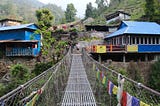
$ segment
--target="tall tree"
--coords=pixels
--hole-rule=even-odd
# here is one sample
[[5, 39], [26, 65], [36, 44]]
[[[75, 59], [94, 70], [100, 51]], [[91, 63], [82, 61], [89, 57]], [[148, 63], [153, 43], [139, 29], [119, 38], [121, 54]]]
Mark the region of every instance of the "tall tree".
[[52, 25], [54, 17], [48, 9], [39, 9], [41, 10], [37, 10], [36, 13], [37, 18], [38, 22], [39, 23], [37, 23], [40, 29], [37, 30], [36, 33], [41, 34], [42, 38], [43, 36], [42, 42], [43, 46], [42, 47], [42, 53], [46, 55], [48, 54], [52, 45], [52, 44], [55, 40], [51, 35], [51, 31], [49, 29]]
[[146, 0], [145, 9], [145, 13], [147, 17], [148, 21], [153, 19], [153, 17], [152, 17], [154, 13], [154, 0]]
[[41, 28], [46, 28], [47, 29], [52, 26], [53, 21], [54, 17], [51, 12], [47, 9], [39, 9], [41, 10], [37, 10], [36, 13], [37, 18], [38, 22], [38, 26]]
[[85, 18], [92, 17], [93, 17], [93, 11], [94, 7], [93, 9], [92, 4], [90, 1], [88, 5], [87, 3], [85, 14]]
[[145, 9], [145, 14], [149, 22], [150, 21], [155, 21], [160, 23], [159, 19], [160, 15], [160, 1], [158, 0], [146, 0]]
[[154, 5], [155, 9], [154, 13], [155, 15], [153, 16], [156, 16], [152, 19], [155, 21], [159, 23], [160, 23], [160, 0], [154, 0]]
[[105, 1], [103, 0], [96, 0], [96, 4], [98, 5], [98, 9], [102, 10], [103, 9], [105, 8]]
[[65, 13], [66, 20], [67, 22], [71, 22], [75, 21], [75, 16], [77, 11], [72, 3], [70, 3], [69, 5], [68, 3]]

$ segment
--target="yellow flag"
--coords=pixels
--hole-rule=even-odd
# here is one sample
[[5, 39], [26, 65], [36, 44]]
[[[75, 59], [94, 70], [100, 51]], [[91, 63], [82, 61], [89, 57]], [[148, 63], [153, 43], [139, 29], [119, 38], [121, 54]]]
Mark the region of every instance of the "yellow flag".
[[28, 102], [25, 106], [34, 106], [36, 102], [37, 98], [38, 100], [39, 94], [36, 94], [32, 99], [32, 100]]
[[105, 84], [106, 82], [106, 76], [104, 76], [102, 82], [102, 84]]
[[117, 95], [118, 88], [119, 87], [115, 86], [113, 88], [113, 94]]
[[141, 101], [140, 102], [140, 106], [151, 106]]

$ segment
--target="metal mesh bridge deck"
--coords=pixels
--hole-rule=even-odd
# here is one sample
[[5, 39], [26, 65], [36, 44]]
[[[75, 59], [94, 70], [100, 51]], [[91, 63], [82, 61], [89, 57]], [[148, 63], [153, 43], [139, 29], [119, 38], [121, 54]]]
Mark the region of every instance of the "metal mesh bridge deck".
[[88, 81], [84, 66], [83, 67], [82, 59], [80, 54], [73, 54], [72, 62], [71, 67], [70, 73], [66, 89], [63, 99], [62, 104], [62, 106], [96, 106], [96, 102], [90, 85], [89, 81]]

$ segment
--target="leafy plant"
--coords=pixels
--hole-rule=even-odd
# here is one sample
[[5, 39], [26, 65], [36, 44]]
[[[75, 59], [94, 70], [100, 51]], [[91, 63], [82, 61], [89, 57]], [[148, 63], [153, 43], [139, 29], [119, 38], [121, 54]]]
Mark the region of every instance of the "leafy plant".
[[131, 61], [128, 66], [127, 69], [127, 71], [128, 77], [136, 81], [141, 82], [142, 80], [141, 76], [140, 75], [140, 71], [138, 66], [137, 65], [137, 64], [132, 61]]
[[11, 68], [11, 75], [13, 79], [14, 77], [14, 80], [18, 80], [23, 82], [28, 80], [30, 78], [30, 74], [29, 70], [25, 65], [21, 64], [15, 64], [17, 65], [13, 65]]
[[40, 74], [48, 69], [53, 66], [53, 62], [49, 62], [45, 63], [37, 63], [35, 66], [34, 70], [32, 70], [32, 74], [33, 72], [36, 76]]
[[38, 20], [38, 25], [40, 29], [36, 30], [35, 34], [36, 33], [37, 34], [41, 34], [42, 38], [42, 45], [43, 43], [42, 48], [42, 52], [45, 56], [46, 55], [49, 53], [49, 50], [54, 42], [55, 42], [55, 37], [54, 39], [51, 35], [51, 31], [49, 29], [52, 25], [52, 24], [54, 17], [51, 12], [47, 9], [41, 9], [36, 11], [36, 15]]
[[77, 11], [72, 3], [70, 3], [69, 5], [68, 3], [65, 13], [66, 20], [67, 22], [71, 22], [75, 21], [75, 16]]
[[160, 60], [158, 60], [158, 61], [154, 63], [151, 67], [151, 72], [149, 80], [149, 83], [150, 87], [151, 87], [156, 90], [160, 92], [160, 75], [159, 77], [160, 73]]

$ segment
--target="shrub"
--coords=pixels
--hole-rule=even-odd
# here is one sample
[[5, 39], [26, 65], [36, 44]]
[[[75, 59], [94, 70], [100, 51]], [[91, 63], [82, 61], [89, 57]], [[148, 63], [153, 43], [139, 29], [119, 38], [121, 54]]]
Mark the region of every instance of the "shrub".
[[30, 74], [29, 70], [25, 65], [21, 64], [15, 64], [17, 65], [13, 65], [11, 68], [11, 75], [13, 83], [20, 84], [24, 83], [30, 79]]
[[48, 62], [46, 63], [37, 63], [35, 66], [34, 70], [31, 71], [36, 75], [36, 76], [43, 72], [44, 71], [45, 71], [51, 67], [53, 66], [53, 62]]
[[132, 61], [131, 61], [128, 66], [127, 69], [127, 71], [128, 77], [136, 81], [141, 82], [142, 80], [140, 73], [140, 69], [137, 64]]
[[160, 92], [160, 60], [158, 60], [158, 61], [154, 63], [151, 67], [151, 75], [150, 73], [149, 83], [150, 87]]

